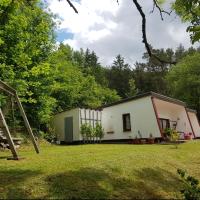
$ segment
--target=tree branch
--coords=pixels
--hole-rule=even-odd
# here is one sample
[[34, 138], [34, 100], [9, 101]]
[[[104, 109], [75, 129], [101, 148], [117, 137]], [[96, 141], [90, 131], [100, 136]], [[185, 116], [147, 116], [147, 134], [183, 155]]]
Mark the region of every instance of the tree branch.
[[158, 9], [160, 14], [161, 20], [164, 20], [163, 15], [163, 13], [170, 15], [171, 15], [171, 13], [172, 11], [169, 12], [162, 9], [159, 5], [157, 1], [158, 0], [153, 0], [154, 3], [153, 10], [150, 12], [153, 13], [156, 6], [157, 10]]
[[[146, 17], [143, 11], [141, 6], [140, 5], [137, 0], [133, 0], [133, 4], [134, 3], [142, 18], [142, 33], [143, 41], [142, 41], [145, 45], [145, 47], [149, 56], [149, 57], [153, 57], [157, 59], [160, 63], [167, 64], [176, 64], [176, 62], [174, 61], [167, 61], [160, 58], [156, 55], [152, 53], [150, 45], [147, 40], [146, 31]], [[156, 4], [155, 5], [157, 8]]]
[[[149, 56], [149, 57], [153, 57], [157, 59], [160, 63], [167, 64], [176, 64], [176, 62], [174, 61], [167, 61], [160, 58], [156, 55], [152, 53], [150, 44], [148, 43], [146, 33], [146, 17], [143, 11], [141, 6], [140, 5], [137, 0], [133, 0], [133, 4], [134, 3], [142, 18], [142, 33], [143, 41], [142, 41], [145, 45], [145, 47]], [[171, 13], [172, 12], [168, 12], [160, 8], [160, 6], [158, 4], [157, 0], [153, 0], [154, 4], [154, 6], [152, 12], [154, 11], [155, 7], [159, 10], [162, 21], [163, 19], [163, 13], [170, 15]], [[71, 0], [66, 0], [70, 6], [71, 7], [72, 7], [76, 14], [77, 13], [78, 15], [78, 12], [76, 8], [72, 3]], [[116, 0], [118, 4], [119, 4], [119, 0]]]
[[71, 7], [73, 8], [74, 12], [78, 14], [78, 10], [76, 8], [72, 3], [70, 0], [66, 0], [70, 6]]

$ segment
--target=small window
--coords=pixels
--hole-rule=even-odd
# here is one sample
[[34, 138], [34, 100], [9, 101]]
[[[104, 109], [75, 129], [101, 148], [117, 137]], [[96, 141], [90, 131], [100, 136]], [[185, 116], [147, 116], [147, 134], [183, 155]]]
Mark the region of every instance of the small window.
[[131, 124], [130, 117], [130, 113], [126, 114], [124, 114], [122, 115], [123, 119], [123, 130], [124, 132], [129, 131], [131, 131]]

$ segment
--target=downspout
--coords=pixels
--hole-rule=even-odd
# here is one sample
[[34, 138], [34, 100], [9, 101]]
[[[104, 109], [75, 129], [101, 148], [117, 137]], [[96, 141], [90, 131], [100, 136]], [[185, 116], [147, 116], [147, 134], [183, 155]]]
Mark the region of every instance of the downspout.
[[194, 138], [196, 138], [193, 128], [192, 124], [187, 111], [186, 108], [187, 107], [184, 107], [185, 109], [186, 114], [191, 128], [192, 132], [194, 136]]
[[154, 110], [157, 122], [160, 132], [162, 138], [164, 138], [164, 135], [162, 129], [160, 125], [158, 114], [157, 109], [155, 104], [154, 97], [151, 96], [151, 99]]

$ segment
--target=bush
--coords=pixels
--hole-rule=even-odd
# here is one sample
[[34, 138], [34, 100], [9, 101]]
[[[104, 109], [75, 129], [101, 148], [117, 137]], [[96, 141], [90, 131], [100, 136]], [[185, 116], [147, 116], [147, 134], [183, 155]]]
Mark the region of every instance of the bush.
[[98, 123], [97, 123], [95, 128], [94, 129], [95, 136], [100, 139], [101, 142], [101, 138], [102, 139], [104, 135], [104, 131], [102, 125]]
[[102, 124], [97, 123], [95, 127], [93, 129], [92, 126], [90, 124], [84, 123], [86, 124], [82, 124], [80, 130], [84, 142], [87, 141], [87, 142], [90, 141], [90, 142], [96, 138], [96, 139], [100, 139], [100, 141], [103, 137], [104, 133], [104, 131], [101, 125]]
[[90, 141], [92, 136], [93, 132], [92, 126], [89, 124], [85, 123], [81, 125], [80, 131], [83, 138], [84, 143], [86, 140], [87, 142]]
[[48, 130], [48, 132], [40, 131], [39, 132], [39, 137], [41, 137], [49, 142], [51, 142], [51, 143], [56, 141], [56, 136], [55, 131], [51, 130]]
[[178, 169], [177, 172], [180, 176], [184, 184], [184, 189], [180, 191], [183, 195], [185, 200], [200, 200], [200, 190], [199, 181], [195, 178], [191, 176], [186, 176], [186, 172], [184, 170]]
[[178, 133], [175, 129], [167, 128], [164, 130], [164, 133], [165, 137], [169, 139], [171, 141], [177, 141], [179, 138], [179, 134]]

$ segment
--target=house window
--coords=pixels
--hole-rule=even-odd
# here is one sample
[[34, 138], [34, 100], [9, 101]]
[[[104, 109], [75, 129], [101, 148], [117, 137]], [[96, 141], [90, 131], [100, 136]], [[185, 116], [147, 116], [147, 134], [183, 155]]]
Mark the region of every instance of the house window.
[[170, 128], [170, 123], [169, 119], [160, 118], [159, 121], [160, 119], [160, 123], [162, 130], [165, 130], [166, 128]]
[[123, 119], [123, 130], [124, 132], [129, 131], [131, 131], [131, 124], [130, 117], [130, 113], [126, 114], [124, 114], [122, 115]]

